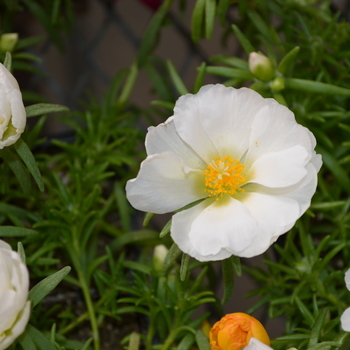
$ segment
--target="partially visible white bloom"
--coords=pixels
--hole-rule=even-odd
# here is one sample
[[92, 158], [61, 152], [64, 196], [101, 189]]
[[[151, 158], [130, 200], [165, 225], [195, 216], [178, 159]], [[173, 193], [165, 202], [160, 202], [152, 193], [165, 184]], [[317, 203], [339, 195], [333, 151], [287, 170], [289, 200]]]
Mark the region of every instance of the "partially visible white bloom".
[[17, 141], [25, 129], [26, 121], [26, 114], [22, 99], [22, 95], [16, 80], [10, 72], [0, 63], [0, 149], [13, 144]]
[[175, 214], [172, 219], [171, 236], [181, 250], [200, 261], [223, 260], [233, 255], [241, 257], [252, 257], [265, 252], [278, 237], [292, 228], [296, 221], [308, 208], [317, 184], [317, 175], [322, 163], [321, 156], [315, 154], [316, 139], [310, 131], [296, 122], [294, 115], [289, 109], [272, 99], [265, 99], [255, 91], [246, 88], [236, 89], [219, 85], [204, 85], [196, 95], [188, 94], [179, 98], [174, 109], [174, 116], [156, 127], [150, 127], [146, 139], [147, 159], [143, 161], [137, 178], [128, 181], [126, 188], [128, 201], [138, 210], [160, 214], [175, 211], [198, 200], [202, 200], [199, 204]]
[[[350, 332], [350, 307], [343, 312], [343, 313], [340, 320], [342, 329], [347, 332]], [[345, 281], [347, 289], [350, 291], [350, 268], [345, 274]]]
[[21, 259], [17, 252], [13, 251], [9, 245], [3, 241], [0, 240], [0, 324], [0, 350], [7, 349], [14, 341], [24, 331], [30, 316], [30, 301], [28, 301], [29, 280], [29, 276], [27, 268]]
[[251, 338], [249, 343], [248, 346], [245, 347], [244, 350], [274, 350], [271, 347], [263, 343], [257, 339], [255, 338]]

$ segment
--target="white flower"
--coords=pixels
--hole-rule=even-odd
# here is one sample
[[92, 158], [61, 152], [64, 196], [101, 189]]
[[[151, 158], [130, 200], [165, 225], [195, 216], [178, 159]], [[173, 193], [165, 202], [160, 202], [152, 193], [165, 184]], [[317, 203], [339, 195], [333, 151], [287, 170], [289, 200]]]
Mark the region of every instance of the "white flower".
[[[350, 332], [350, 307], [343, 312], [343, 313], [340, 320], [341, 320], [341, 325], [343, 330], [347, 332]], [[350, 268], [345, 274], [345, 281], [347, 289], [350, 291]]]
[[257, 339], [255, 338], [251, 338], [249, 343], [248, 346], [245, 347], [244, 350], [274, 350], [271, 347], [263, 343]]
[[9, 71], [0, 63], [0, 149], [13, 144], [17, 141], [25, 129], [26, 121], [26, 114], [22, 99], [22, 96], [17, 81]]
[[174, 109], [174, 116], [156, 127], [150, 127], [146, 139], [147, 159], [143, 161], [137, 178], [129, 181], [126, 187], [128, 200], [136, 209], [159, 214], [175, 211], [199, 199], [205, 199], [189, 209], [178, 212], [172, 217], [171, 236], [182, 251], [201, 261], [222, 260], [232, 255], [250, 257], [263, 253], [281, 235], [289, 230], [309, 206], [317, 184], [317, 174], [322, 164], [321, 157], [313, 151], [316, 144], [314, 136], [308, 129], [296, 123], [293, 113], [272, 99], [264, 99], [256, 92], [246, 88], [236, 89], [218, 85], [204, 85], [196, 95], [188, 94], [179, 98]]
[[28, 301], [29, 278], [28, 271], [24, 263], [22, 262], [18, 253], [14, 252], [8, 244], [0, 240], [0, 326], [0, 350], [7, 349], [13, 342], [24, 330], [27, 324], [30, 314], [30, 301]]

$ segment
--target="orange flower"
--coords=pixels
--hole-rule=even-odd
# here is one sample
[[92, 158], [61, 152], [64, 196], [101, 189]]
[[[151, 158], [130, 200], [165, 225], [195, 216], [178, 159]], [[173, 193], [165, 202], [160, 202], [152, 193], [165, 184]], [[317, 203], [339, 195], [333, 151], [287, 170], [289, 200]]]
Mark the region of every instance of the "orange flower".
[[263, 343], [269, 346], [270, 344], [270, 339], [265, 329], [261, 323], [253, 317], [244, 313], [233, 313], [226, 315], [219, 321], [214, 324], [210, 331], [210, 345], [212, 350], [240, 350], [248, 345], [251, 338], [253, 337], [259, 340]]

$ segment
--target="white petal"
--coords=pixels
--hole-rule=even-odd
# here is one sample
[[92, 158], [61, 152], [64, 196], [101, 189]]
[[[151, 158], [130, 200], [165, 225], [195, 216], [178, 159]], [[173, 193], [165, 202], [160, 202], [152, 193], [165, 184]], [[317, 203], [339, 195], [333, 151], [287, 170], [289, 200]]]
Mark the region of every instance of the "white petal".
[[259, 193], [245, 193], [240, 196], [241, 201], [250, 214], [258, 223], [258, 231], [256, 236], [249, 246], [245, 249], [241, 251], [239, 256], [244, 257], [251, 257], [259, 255], [265, 252], [276, 239], [281, 235], [287, 232], [293, 226], [300, 215], [299, 204], [294, 200], [289, 198]]
[[0, 249], [4, 249], [9, 250], [11, 251], [12, 249], [10, 245], [4, 241], [0, 239]]
[[350, 289], [350, 268], [345, 274], [345, 279], [344, 277], [346, 285], [346, 286], [349, 291]]
[[208, 199], [191, 208], [180, 212], [175, 214], [172, 219], [171, 236], [180, 249], [185, 253], [191, 256], [199, 261], [214, 261], [223, 260], [231, 256], [233, 254], [225, 249], [222, 249], [219, 253], [215, 254], [211, 254], [203, 256], [198, 252], [192, 244], [189, 238], [189, 234], [193, 221], [200, 215], [203, 210], [214, 201]]
[[300, 216], [310, 207], [311, 199], [316, 190], [317, 184], [317, 173], [315, 168], [311, 162], [306, 166], [307, 172], [307, 176], [299, 183], [297, 188], [295, 188], [289, 192], [280, 195], [294, 200], [299, 203], [300, 212]]
[[350, 332], [350, 307], [349, 306], [343, 313], [340, 319], [341, 323], [341, 326], [344, 331], [349, 332]]
[[192, 168], [197, 169], [205, 169], [206, 163], [201, 159], [198, 156], [179, 136], [176, 131], [174, 121], [172, 116], [164, 123], [160, 124], [156, 127], [152, 127], [148, 128], [148, 132], [146, 138], [145, 144], [147, 153], [149, 155], [157, 154], [165, 152], [170, 152], [174, 154], [183, 160], [184, 164]]
[[263, 343], [259, 340], [255, 338], [251, 338], [249, 343], [248, 346], [243, 349], [246, 350], [273, 350], [272, 348], [267, 345]]
[[[17, 141], [24, 130], [26, 123], [26, 114], [18, 84], [16, 80], [8, 70], [0, 63], [0, 88], [1, 92], [0, 99], [0, 122], [1, 126], [0, 139], [0, 148], [11, 145]], [[14, 133], [4, 138], [3, 133], [10, 127], [14, 127]]]
[[204, 209], [197, 218], [193, 221], [189, 235], [190, 240], [192, 244], [199, 253], [204, 256], [218, 254], [223, 248], [235, 255], [241, 256], [238, 254], [251, 244], [257, 233], [257, 222], [251, 216], [245, 207], [242, 203], [230, 197], [218, 201], [214, 201], [211, 205]]
[[204, 176], [202, 171], [198, 170], [193, 170], [185, 166], [181, 160], [173, 154], [168, 151], [163, 153], [149, 156], [142, 164], [137, 178], [129, 181], [126, 186], [127, 197], [132, 206], [139, 210], [160, 214], [170, 212], [178, 209], [196, 200], [207, 197], [204, 191]]
[[31, 308], [31, 304], [30, 301], [27, 301], [23, 309], [19, 314], [15, 324], [13, 326], [11, 330], [8, 334], [3, 340], [4, 341], [0, 341], [0, 350], [4, 350], [8, 348], [14, 341], [17, 337], [23, 333], [29, 320]]
[[196, 95], [188, 94], [179, 98], [174, 109], [174, 119], [177, 132], [184, 141], [192, 147], [194, 151], [209, 164], [215, 156], [219, 155], [224, 156], [229, 155], [233, 158], [241, 159], [248, 148], [251, 125], [258, 111], [266, 105], [265, 101], [259, 94], [252, 90], [245, 88], [240, 89], [228, 88], [219, 84], [217, 85], [207, 85], [201, 88]]
[[20, 91], [21, 90], [13, 90], [9, 92], [8, 98], [11, 106], [12, 114], [12, 118], [11, 120], [13, 125], [17, 130], [18, 133], [22, 133], [24, 131], [26, 123], [26, 114], [22, 99], [22, 95]]
[[267, 187], [278, 188], [291, 186], [299, 182], [307, 175], [307, 171], [305, 168], [309, 154], [303, 147], [297, 145], [293, 147], [279, 152], [267, 153], [258, 158], [252, 165], [247, 174], [248, 181], [260, 184]]
[[311, 132], [306, 128], [296, 123], [293, 113], [287, 108], [279, 104], [274, 99], [267, 99], [268, 106], [257, 115], [252, 126], [250, 138], [249, 149], [246, 156], [245, 163], [248, 168], [250, 167], [253, 162], [264, 154], [272, 152], [278, 152], [299, 145], [305, 148], [309, 155], [309, 161], [311, 158], [313, 145]]

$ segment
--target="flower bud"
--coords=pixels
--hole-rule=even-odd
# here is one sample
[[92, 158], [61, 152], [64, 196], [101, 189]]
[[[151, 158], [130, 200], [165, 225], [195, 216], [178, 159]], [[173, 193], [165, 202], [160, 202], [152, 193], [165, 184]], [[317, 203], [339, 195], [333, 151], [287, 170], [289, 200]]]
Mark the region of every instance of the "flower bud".
[[281, 77], [276, 77], [271, 83], [271, 90], [275, 92], [278, 92], [284, 89], [285, 87], [285, 83], [283, 78]]
[[274, 77], [275, 76], [275, 72], [273, 64], [271, 60], [262, 54], [254, 52], [252, 52], [249, 56], [249, 68], [253, 75], [259, 80], [265, 82], [271, 81]]
[[17, 82], [11, 73], [0, 63], [0, 108], [1, 112], [0, 123], [0, 149], [15, 143], [18, 140], [25, 128], [26, 122], [26, 114], [22, 99], [22, 95]]
[[163, 245], [156, 245], [154, 249], [153, 261], [153, 265], [156, 271], [161, 272], [163, 272], [163, 264], [166, 256], [168, 252], [168, 249]]
[[232, 313], [225, 316], [219, 321], [214, 324], [210, 331], [210, 345], [212, 350], [240, 350], [248, 345], [251, 339], [255, 338], [261, 342], [269, 346], [270, 344], [270, 339], [265, 329], [261, 323], [253, 317], [244, 313]]
[[0, 240], [0, 301], [0, 350], [7, 349], [20, 334], [22, 334], [27, 324], [30, 314], [30, 301], [28, 301], [29, 277], [28, 271], [25, 265], [21, 260], [19, 254], [12, 250], [8, 244]]
[[13, 52], [16, 45], [18, 41], [18, 33], [5, 33], [0, 36], [0, 51], [5, 52]]

